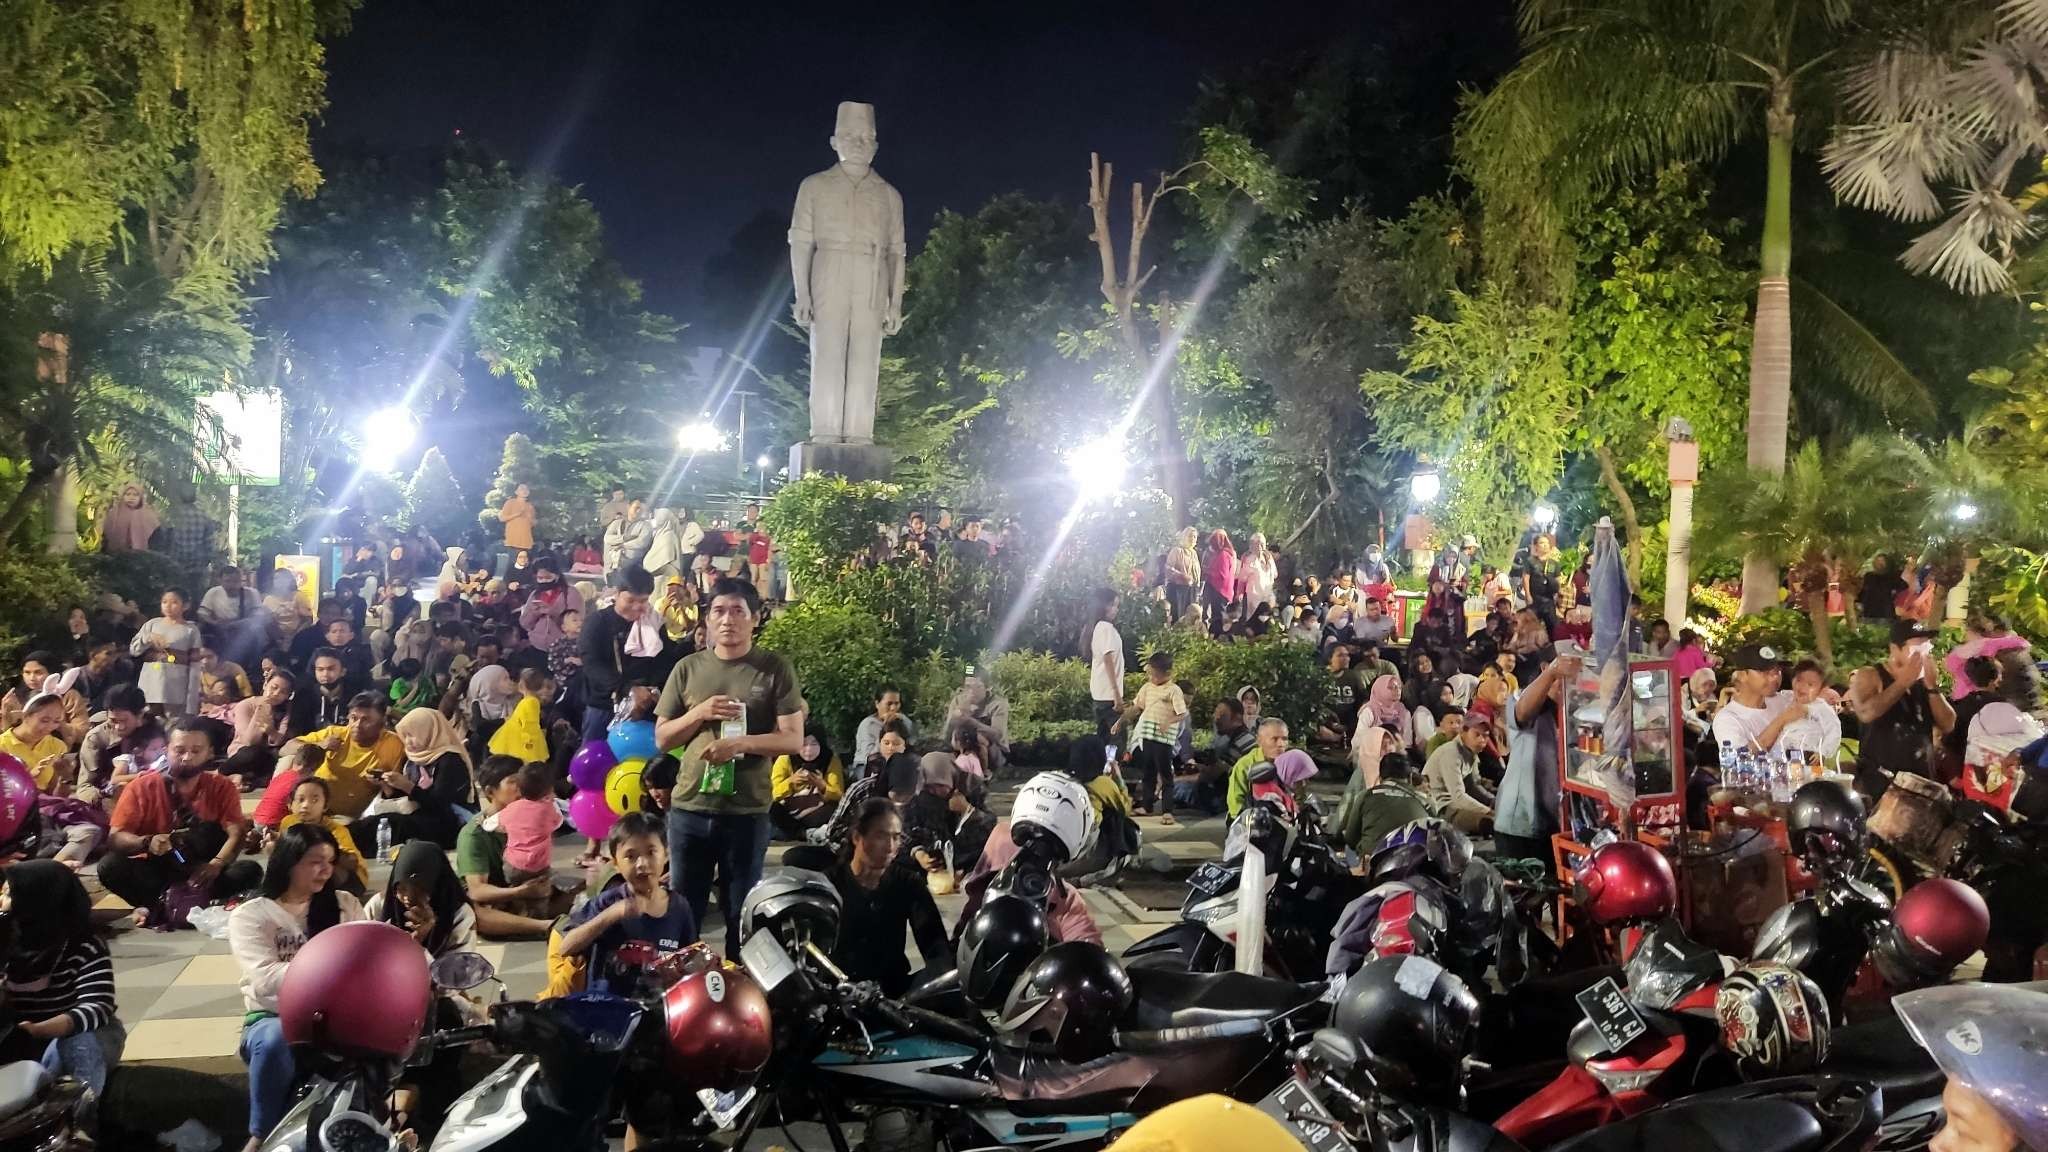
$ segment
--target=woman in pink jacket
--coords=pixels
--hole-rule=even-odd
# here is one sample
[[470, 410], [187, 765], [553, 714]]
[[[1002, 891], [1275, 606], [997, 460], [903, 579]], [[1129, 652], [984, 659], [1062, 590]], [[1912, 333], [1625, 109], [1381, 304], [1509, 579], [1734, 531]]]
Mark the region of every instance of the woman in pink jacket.
[[1220, 635], [1224, 628], [1227, 606], [1235, 601], [1237, 593], [1237, 556], [1228, 535], [1220, 528], [1211, 533], [1203, 570], [1204, 579], [1203, 602], [1211, 636]]
[[[1102, 944], [1102, 936], [1079, 891], [1067, 881], [1055, 878], [1054, 888], [1047, 901], [1046, 918], [1051, 944], [1078, 941]], [[964, 925], [972, 920], [992, 879], [1016, 857], [1018, 849], [1010, 830], [1010, 820], [1000, 822], [984, 846], [980, 860], [961, 886], [968, 899], [957, 924]]]

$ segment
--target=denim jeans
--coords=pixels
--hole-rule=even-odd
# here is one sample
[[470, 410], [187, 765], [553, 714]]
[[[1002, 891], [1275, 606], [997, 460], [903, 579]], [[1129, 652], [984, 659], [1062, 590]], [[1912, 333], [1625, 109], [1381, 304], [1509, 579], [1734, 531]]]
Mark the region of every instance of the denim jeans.
[[42, 1066], [53, 1075], [67, 1075], [89, 1086], [96, 1097], [103, 1097], [110, 1070], [118, 1064], [125, 1045], [126, 1031], [116, 1018], [96, 1029], [59, 1038], [50, 1042], [41, 1059]]
[[276, 1016], [266, 1016], [246, 1025], [241, 1040], [240, 1055], [249, 1068], [249, 1113], [250, 1135], [259, 1138], [266, 1135], [281, 1121], [288, 1109], [291, 1090], [296, 1074], [295, 1058], [282, 1033], [281, 1021]]
[[714, 875], [721, 879], [720, 905], [725, 924], [725, 956], [739, 956], [741, 907], [745, 896], [760, 880], [770, 836], [770, 822], [766, 814], [706, 814], [671, 808], [668, 818], [669, 847], [671, 860], [671, 889], [682, 893], [701, 931], [706, 917]]

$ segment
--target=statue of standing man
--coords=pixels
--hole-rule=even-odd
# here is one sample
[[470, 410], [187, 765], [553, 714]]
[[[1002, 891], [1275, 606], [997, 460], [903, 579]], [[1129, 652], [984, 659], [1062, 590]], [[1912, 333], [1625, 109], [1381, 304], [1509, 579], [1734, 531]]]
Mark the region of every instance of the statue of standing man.
[[830, 142], [841, 162], [804, 180], [799, 189], [788, 236], [795, 293], [794, 319], [809, 332], [811, 437], [815, 444], [873, 444], [881, 339], [899, 330], [904, 282], [905, 245], [901, 194], [870, 168], [878, 146], [872, 105], [842, 101]]

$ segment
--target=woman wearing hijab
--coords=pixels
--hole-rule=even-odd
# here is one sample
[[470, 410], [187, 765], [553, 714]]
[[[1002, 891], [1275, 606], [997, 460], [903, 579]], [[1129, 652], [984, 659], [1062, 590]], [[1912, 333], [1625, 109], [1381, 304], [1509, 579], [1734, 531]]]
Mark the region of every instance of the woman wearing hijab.
[[116, 1015], [115, 982], [108, 948], [91, 929], [89, 896], [74, 870], [52, 859], [17, 863], [6, 871], [0, 906], [13, 926], [13, 940], [6, 957], [5, 996], [15, 1026], [0, 1044], [0, 1061], [36, 1060], [52, 1074], [72, 1076], [103, 1095], [109, 1071], [118, 1063], [127, 1035]]
[[148, 551], [151, 538], [159, 526], [160, 519], [155, 509], [148, 504], [143, 486], [138, 482], [131, 481], [123, 487], [120, 497], [106, 509], [102, 524], [102, 552], [109, 553]]
[[580, 594], [561, 580], [557, 561], [550, 557], [543, 557], [533, 565], [534, 586], [519, 611], [519, 624], [527, 630], [529, 643], [535, 648], [546, 652], [565, 636], [561, 619], [566, 611], [582, 611], [584, 606]]
[[830, 819], [845, 790], [843, 769], [839, 759], [830, 747], [822, 727], [814, 724], [807, 727], [799, 755], [778, 757], [772, 766], [772, 802], [769, 815], [777, 834], [787, 839], [802, 840], [809, 829], [820, 826]]
[[358, 843], [368, 845], [377, 842], [377, 821], [389, 822], [393, 845], [426, 840], [444, 850], [453, 848], [461, 827], [473, 816], [477, 804], [472, 783], [472, 762], [462, 738], [452, 722], [436, 709], [420, 708], [407, 713], [394, 728], [405, 748], [406, 762], [400, 770], [384, 774], [379, 782], [384, 789], [404, 794], [414, 801], [413, 811], [383, 814], [358, 820], [354, 831]]
[[681, 530], [675, 513], [672, 509], [660, 508], [653, 513], [648, 535], [648, 544], [641, 566], [661, 584], [668, 576], [681, 574], [684, 555], [681, 546]]
[[367, 919], [382, 920], [410, 933], [434, 959], [455, 952], [476, 950], [475, 912], [443, 849], [428, 841], [414, 840], [398, 853], [384, 891], [371, 896], [364, 909]]
[[1227, 606], [1236, 600], [1238, 559], [1234, 547], [1226, 532], [1216, 528], [1208, 540], [1203, 568], [1203, 605], [1211, 636], [1220, 635], [1223, 630]]
[[1413, 718], [1410, 710], [1403, 704], [1401, 678], [1397, 675], [1383, 674], [1373, 680], [1368, 691], [1367, 715], [1361, 717], [1361, 725], [1370, 724], [1390, 729], [1398, 742], [1397, 747], [1404, 749], [1414, 746]]

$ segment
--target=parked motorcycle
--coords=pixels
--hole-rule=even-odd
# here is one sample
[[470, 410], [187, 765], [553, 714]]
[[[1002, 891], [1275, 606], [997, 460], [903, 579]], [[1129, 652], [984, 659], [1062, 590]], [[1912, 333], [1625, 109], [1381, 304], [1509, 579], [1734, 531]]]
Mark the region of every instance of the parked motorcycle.
[[[736, 1124], [735, 1146], [743, 1146], [772, 1110], [782, 1122], [809, 1115], [822, 1119], [836, 1152], [851, 1152], [843, 1128], [856, 1118], [866, 1123], [866, 1148], [900, 1150], [951, 1147], [1089, 1148], [1101, 1146], [1153, 1108], [1193, 1095], [1215, 1091], [1254, 1101], [1285, 1075], [1285, 1052], [1326, 1017], [1316, 988], [1232, 973], [1202, 974], [1143, 969], [1127, 975], [1099, 945], [1057, 944], [1023, 970], [994, 1028], [978, 1017], [963, 1020], [882, 996], [871, 983], [849, 980], [829, 959], [816, 909], [807, 909], [800, 930], [757, 915], [741, 950], [747, 969], [767, 992], [776, 1024], [774, 1052], [762, 1077], [764, 1089]], [[1026, 1038], [1033, 1009], [1078, 987], [1109, 988], [1121, 978], [1128, 1002], [1052, 1014], [1103, 1047], [1099, 1054], [1082, 1058], [1061, 1044]], [[1076, 983], [1059, 980], [1060, 966], [1077, 958], [1096, 964], [1103, 979]]]
[[86, 1152], [95, 1145], [87, 1134], [85, 1121], [96, 1099], [86, 1084], [68, 1077], [54, 1077], [36, 1061], [19, 1061], [0, 1066], [0, 1149], [31, 1149], [37, 1152]]
[[1235, 963], [1245, 845], [1264, 853], [1267, 862], [1265, 973], [1272, 978], [1304, 981], [1319, 979], [1334, 927], [1342, 911], [1365, 887], [1360, 878], [1353, 876], [1327, 834], [1319, 806], [1312, 796], [1292, 819], [1274, 804], [1252, 803], [1230, 831], [1223, 860], [1203, 863], [1190, 878], [1180, 921], [1126, 948], [1122, 959], [1132, 968], [1161, 968], [1190, 972], [1230, 971]]

